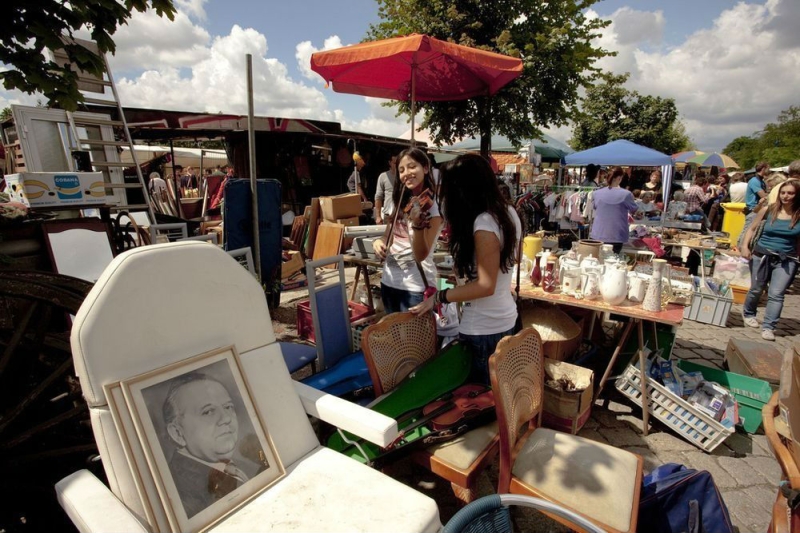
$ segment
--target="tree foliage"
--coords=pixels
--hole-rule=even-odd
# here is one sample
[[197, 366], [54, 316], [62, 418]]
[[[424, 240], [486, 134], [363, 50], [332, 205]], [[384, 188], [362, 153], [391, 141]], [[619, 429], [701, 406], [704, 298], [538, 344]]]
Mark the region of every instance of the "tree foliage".
[[[435, 144], [450, 144], [463, 137], [480, 136], [482, 152], [487, 153], [492, 132], [500, 133], [515, 142], [540, 135], [540, 127], [563, 125], [571, 117], [578, 99], [579, 88], [587, 86], [599, 72], [593, 63], [611, 53], [590, 43], [609, 22], [599, 19], [588, 19], [583, 12], [598, 0], [552, 0], [545, 2], [538, 0], [377, 0], [382, 21], [370, 27], [367, 40], [373, 40], [418, 33], [459, 44], [522, 58], [524, 67], [523, 74], [492, 97], [481, 97], [463, 101], [419, 102], [417, 107], [425, 113], [421, 126], [429, 129]], [[395, 102], [399, 109], [398, 115], [411, 112], [409, 102]]]
[[12, 117], [12, 111], [10, 107], [4, 107], [0, 112], [0, 122], [4, 122]]
[[616, 140], [623, 139], [669, 154], [691, 148], [691, 142], [679, 117], [678, 111], [673, 99], [642, 95], [635, 91], [630, 91], [623, 86], [630, 75], [616, 75], [605, 72], [601, 77], [603, 81], [587, 90], [580, 112], [575, 116], [571, 144], [577, 150], [586, 149]]
[[[41, 92], [49, 100], [49, 104], [73, 111], [83, 99], [77, 87], [77, 73], [70, 70], [68, 66], [58, 65], [45, 57], [44, 50], [64, 48], [70, 60], [82, 70], [92, 75], [99, 76], [104, 72], [104, 64], [99, 56], [71, 40], [79, 29], [86, 27], [102, 53], [112, 53], [116, 50], [112, 37], [119, 25], [126, 23], [134, 10], [141, 12], [154, 9], [158, 15], [173, 19], [175, 10], [172, 0], [55, 0], [12, 0], [4, 3], [0, 31], [0, 62], [13, 67], [0, 73], [5, 89], [17, 89], [28, 93]], [[62, 36], [67, 37], [66, 44], [62, 41]]]
[[773, 166], [784, 166], [796, 159], [800, 159], [800, 106], [791, 106], [787, 109], [782, 111], [777, 118], [777, 122], [766, 124], [763, 130], [752, 135], [739, 137], [730, 142], [724, 149], [724, 153], [731, 156], [744, 169], [753, 167], [757, 161], [766, 160]]

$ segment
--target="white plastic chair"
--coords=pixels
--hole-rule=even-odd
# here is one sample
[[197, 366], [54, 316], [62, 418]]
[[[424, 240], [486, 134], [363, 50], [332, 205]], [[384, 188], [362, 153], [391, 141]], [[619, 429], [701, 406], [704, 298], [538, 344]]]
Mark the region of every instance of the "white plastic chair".
[[[243, 373], [251, 385], [252, 400], [272, 439], [288, 475], [212, 527], [211, 531], [437, 531], [441, 527], [435, 501], [376, 471], [320, 445], [308, 419], [309, 414], [385, 447], [397, 436], [396, 421], [296, 382], [290, 378], [274, 336], [264, 293], [257, 281], [230, 256], [217, 247], [198, 242], [181, 242], [135, 248], [115, 258], [94, 286], [75, 319], [71, 340], [75, 366], [90, 413], [92, 426], [110, 487], [106, 486], [86, 469], [76, 472], [55, 485], [59, 501], [79, 531], [170, 531], [164, 508], [154, 491], [153, 477], [147, 468], [138, 468], [139, 480], [134, 477], [106, 400], [103, 386], [181, 361], [216, 348], [234, 345], [240, 354]], [[142, 448], [134, 438], [128, 456], [142, 455]]]

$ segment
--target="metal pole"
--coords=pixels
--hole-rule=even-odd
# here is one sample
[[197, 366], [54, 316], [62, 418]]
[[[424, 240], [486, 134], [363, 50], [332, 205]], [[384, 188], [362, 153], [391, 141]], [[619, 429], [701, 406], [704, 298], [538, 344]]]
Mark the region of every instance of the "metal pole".
[[416, 79], [415, 81], [416, 64], [412, 62], [411, 71], [411, 123], [410, 146], [413, 147], [415, 146], [415, 125], [416, 103]]
[[173, 143], [173, 139], [170, 139], [169, 143], [171, 158], [173, 180], [173, 184], [175, 195], [175, 212], [177, 217], [183, 218], [181, 206], [180, 201], [180, 181], [177, 176], [176, 167], [175, 169], [176, 162]]
[[253, 95], [252, 54], [246, 54], [247, 73], [248, 125], [249, 167], [249, 172], [251, 191], [251, 201], [253, 228], [253, 253], [255, 261], [256, 272], [259, 279], [263, 281], [261, 267], [260, 242], [259, 217], [257, 187], [257, 175], [255, 145], [254, 110]]

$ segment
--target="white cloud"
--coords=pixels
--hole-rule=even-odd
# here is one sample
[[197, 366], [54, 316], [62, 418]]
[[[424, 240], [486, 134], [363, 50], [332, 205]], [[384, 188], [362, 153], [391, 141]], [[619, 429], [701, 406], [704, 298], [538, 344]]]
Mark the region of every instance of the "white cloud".
[[[720, 150], [734, 138], [743, 135], [750, 135], [775, 119], [781, 110], [798, 103], [796, 87], [800, 86], [800, 41], [795, 23], [799, 17], [794, 0], [769, 0], [763, 5], [741, 2], [721, 13], [709, 28], [702, 29], [689, 36], [678, 47], [644, 50], [644, 44], [654, 44], [649, 35], [641, 33], [637, 42], [633, 34], [620, 35], [619, 28], [635, 26], [630, 20], [631, 10], [623, 7], [609, 18], [614, 22], [597, 42], [605, 48], [618, 51], [618, 57], [601, 59], [600, 66], [616, 73], [631, 72], [628, 87], [646, 94], [674, 98], [687, 127], [687, 132], [702, 150]], [[680, 21], [664, 21], [674, 25]]]
[[319, 83], [325, 83], [321, 76], [310, 69], [310, 62], [312, 54], [317, 52], [340, 48], [344, 46], [338, 36], [334, 35], [329, 37], [324, 41], [322, 50], [314, 47], [311, 41], [303, 41], [296, 46], [296, 51], [295, 56], [297, 60], [297, 66], [300, 71], [305, 77], [316, 81]]
[[267, 57], [267, 39], [255, 30], [242, 28], [237, 25], [232, 28], [229, 35], [215, 38], [201, 60], [192, 65], [190, 77], [182, 77], [177, 67], [171, 67], [149, 70], [138, 76], [121, 79], [119, 83], [120, 97], [129, 106], [195, 111], [247, 113], [246, 64], [246, 53], [253, 56], [254, 103], [257, 115], [280, 116], [332, 120], [335, 114], [327, 110], [327, 101], [320, 91], [295, 82], [289, 76], [286, 66], [276, 59]]
[[208, 0], [175, 0], [175, 4], [179, 10], [185, 12], [194, 18], [202, 21], [206, 20], [206, 15], [204, 5]]

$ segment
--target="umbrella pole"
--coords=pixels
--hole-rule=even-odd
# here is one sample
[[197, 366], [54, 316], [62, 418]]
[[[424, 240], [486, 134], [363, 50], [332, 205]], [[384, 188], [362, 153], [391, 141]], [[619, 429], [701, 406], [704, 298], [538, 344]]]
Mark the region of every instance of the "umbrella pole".
[[416, 63], [412, 63], [411, 70], [411, 123], [410, 146], [413, 147], [415, 146], [415, 125], [416, 103], [416, 71], [417, 67]]

